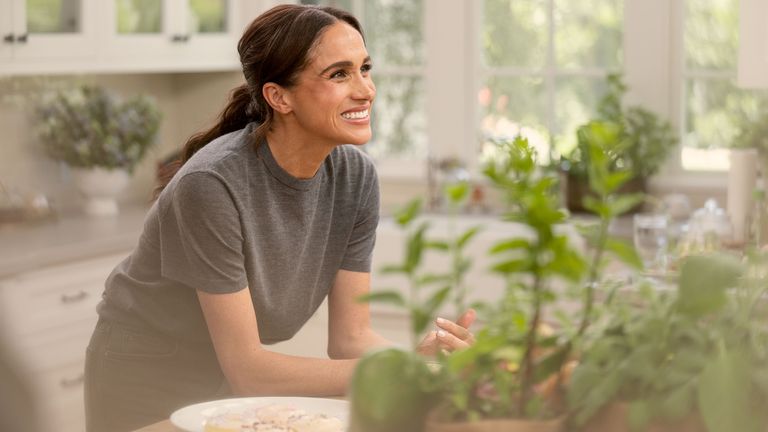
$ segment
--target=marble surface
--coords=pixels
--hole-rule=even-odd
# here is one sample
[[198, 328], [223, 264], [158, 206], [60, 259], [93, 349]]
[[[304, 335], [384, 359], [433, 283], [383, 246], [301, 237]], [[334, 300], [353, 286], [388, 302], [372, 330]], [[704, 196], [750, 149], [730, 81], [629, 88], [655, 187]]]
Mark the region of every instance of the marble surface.
[[112, 217], [91, 217], [76, 214], [61, 217], [48, 221], [29, 224], [4, 225], [0, 227], [0, 278], [50, 265], [60, 264], [123, 251], [129, 252], [137, 243], [143, 225], [144, 217], [149, 208], [145, 206], [133, 206], [122, 209], [119, 215]]

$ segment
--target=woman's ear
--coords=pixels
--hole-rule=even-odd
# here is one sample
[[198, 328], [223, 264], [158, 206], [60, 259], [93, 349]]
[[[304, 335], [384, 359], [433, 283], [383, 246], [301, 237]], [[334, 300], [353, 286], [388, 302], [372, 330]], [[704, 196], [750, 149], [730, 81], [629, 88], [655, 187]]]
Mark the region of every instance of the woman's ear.
[[274, 83], [270, 82], [263, 85], [262, 90], [263, 97], [273, 110], [282, 114], [289, 114], [292, 110], [290, 102], [290, 96], [284, 87]]

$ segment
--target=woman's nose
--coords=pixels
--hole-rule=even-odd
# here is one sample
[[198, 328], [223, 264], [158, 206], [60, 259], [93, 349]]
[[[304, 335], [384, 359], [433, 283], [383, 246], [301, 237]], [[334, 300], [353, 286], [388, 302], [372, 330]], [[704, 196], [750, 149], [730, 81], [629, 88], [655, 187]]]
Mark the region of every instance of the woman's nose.
[[376, 88], [371, 78], [370, 77], [360, 76], [355, 90], [356, 90], [355, 94], [356, 98], [360, 99], [373, 100], [376, 94]]

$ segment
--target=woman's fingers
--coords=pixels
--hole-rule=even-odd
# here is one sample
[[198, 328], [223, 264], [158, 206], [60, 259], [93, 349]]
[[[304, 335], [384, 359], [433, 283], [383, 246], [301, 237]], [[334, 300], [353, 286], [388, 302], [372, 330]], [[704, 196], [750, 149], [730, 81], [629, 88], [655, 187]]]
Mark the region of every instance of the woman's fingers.
[[436, 338], [439, 343], [441, 348], [446, 350], [451, 351], [468, 348], [471, 345], [468, 342], [455, 336], [455, 335], [443, 330], [436, 331]]
[[470, 345], [474, 343], [474, 336], [468, 329], [475, 320], [476, 316], [476, 312], [472, 309], [468, 309], [455, 323], [449, 320], [442, 318], [437, 318], [436, 323], [439, 328]]
[[473, 324], [476, 318], [476, 311], [470, 307], [464, 314], [462, 314], [456, 322], [459, 325], [467, 329]]

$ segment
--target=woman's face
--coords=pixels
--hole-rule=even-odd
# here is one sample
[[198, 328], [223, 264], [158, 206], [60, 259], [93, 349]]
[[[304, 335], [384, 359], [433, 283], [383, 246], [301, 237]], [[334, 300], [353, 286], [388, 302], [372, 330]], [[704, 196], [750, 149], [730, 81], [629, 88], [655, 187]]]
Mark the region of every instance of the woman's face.
[[309, 138], [319, 140], [330, 145], [347, 144], [363, 144], [369, 141], [371, 137], [370, 113], [376, 90], [371, 78], [371, 61], [361, 35], [351, 26], [341, 21], [325, 29], [312, 53], [309, 64], [298, 76], [297, 83], [288, 89], [292, 112], [300, 128]]

